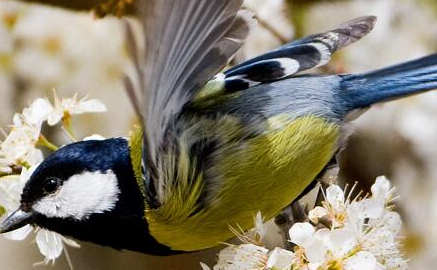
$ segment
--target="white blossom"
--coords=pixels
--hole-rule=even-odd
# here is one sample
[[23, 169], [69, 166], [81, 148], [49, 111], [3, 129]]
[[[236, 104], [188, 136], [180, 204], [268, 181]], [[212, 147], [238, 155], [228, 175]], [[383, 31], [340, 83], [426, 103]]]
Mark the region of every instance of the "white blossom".
[[45, 256], [44, 264], [54, 263], [56, 259], [60, 257], [60, 256], [64, 250], [66, 245], [76, 248], [80, 248], [80, 245], [74, 241], [70, 239], [66, 238], [59, 234], [48, 230], [41, 229], [36, 232], [36, 242], [38, 247], [41, 254]]
[[[41, 98], [36, 99], [29, 107], [25, 108], [21, 114], [14, 114], [12, 130], [1, 145], [1, 151], [5, 162], [0, 158], [0, 169], [4, 167], [3, 163], [10, 164], [20, 164], [33, 165], [42, 162], [43, 158], [42, 151], [36, 147], [39, 142], [43, 123], [47, 121], [49, 125], [56, 125], [65, 117], [69, 117], [70, 115], [97, 112], [102, 112], [106, 111], [105, 105], [100, 101], [96, 99], [86, 100], [86, 98], [78, 99], [76, 94], [73, 98], [66, 98], [58, 99], [55, 94], [54, 102], [53, 106], [47, 99]], [[93, 135], [92, 139], [101, 138], [101, 136]]]
[[267, 228], [266, 227], [261, 212], [258, 212], [255, 217], [255, 224], [254, 231], [256, 235], [257, 241], [262, 243], [263, 240], [266, 235]]
[[70, 115], [88, 113], [106, 112], [107, 110], [105, 105], [101, 101], [96, 99], [86, 100], [86, 98], [78, 99], [76, 94], [73, 98], [66, 98], [58, 99], [55, 94], [54, 106], [53, 110], [48, 114], [48, 124], [52, 126], [60, 122], [65, 115]]
[[[366, 251], [362, 251], [358, 249], [358, 241], [352, 231], [344, 228], [331, 230], [327, 229], [322, 229], [317, 231], [308, 229], [313, 226], [308, 223], [297, 223], [290, 229], [290, 239], [293, 243], [298, 244], [299, 248], [304, 250], [296, 252], [302, 256], [301, 261], [308, 260], [308, 268], [316, 268], [321, 267], [325, 269], [333, 268], [337, 265], [341, 265], [345, 268], [339, 268], [354, 270], [368, 269], [370, 270], [375, 268], [376, 262], [375, 256], [371, 253]], [[357, 268], [359, 266], [363, 268]]]
[[211, 268], [209, 266], [202, 262], [200, 262], [200, 264], [202, 268], [202, 270], [211, 270]]
[[243, 244], [238, 246], [236, 245], [232, 245], [224, 249], [219, 253], [218, 258], [218, 262], [213, 268], [213, 270], [260, 270], [265, 269], [266, 264], [268, 257], [268, 249], [252, 244]]
[[283, 270], [287, 270], [291, 269], [292, 264], [294, 260], [294, 253], [288, 250], [276, 247], [269, 255], [269, 256], [266, 267], [268, 269]]
[[13, 118], [13, 125], [9, 134], [1, 145], [2, 154], [8, 164], [16, 164], [21, 165], [24, 163], [28, 165], [34, 165], [42, 162], [43, 158], [42, 151], [36, 147], [38, 143], [40, 136], [42, 124], [46, 121], [49, 114], [52, 109], [50, 102], [42, 98], [38, 98], [29, 105], [29, 107], [23, 109], [22, 113], [16, 113]]
[[41, 127], [39, 124], [35, 125], [26, 122], [22, 115], [16, 114], [14, 117], [14, 125], [11, 130], [9, 134], [1, 145], [1, 149], [5, 158], [8, 163], [18, 164], [22, 164], [24, 162], [33, 165], [38, 163], [42, 161], [43, 157], [41, 150], [37, 149], [36, 146], [40, 135]]
[[49, 114], [53, 109], [51, 103], [46, 99], [42, 98], [38, 98], [27, 108], [24, 109], [22, 113], [22, 117], [23, 117], [26, 123], [36, 126], [41, 126], [43, 122], [47, 120]]
[[[320, 206], [316, 207], [309, 212], [309, 218], [315, 225], [308, 222], [295, 223], [289, 230], [289, 240], [296, 245], [292, 251], [287, 250], [277, 247], [268, 253], [264, 246], [251, 244], [233, 245], [220, 252], [218, 262], [213, 269], [235, 270], [239, 269], [288, 270], [324, 270], [328, 269], [337, 270], [402, 270], [407, 269], [407, 262], [403, 258], [399, 246], [399, 234], [402, 224], [399, 214], [391, 210], [390, 203], [393, 191], [388, 180], [384, 177], [377, 177], [375, 184], [371, 187], [372, 195], [362, 199], [356, 198], [351, 200], [339, 186], [333, 184], [325, 190], [325, 199]], [[255, 219], [256, 227], [260, 227], [263, 223], [259, 213]], [[328, 221], [326, 225], [318, 224], [321, 218]], [[202, 268], [205, 270], [210, 268], [203, 263]], [[238, 238], [245, 240], [242, 236]]]
[[332, 223], [332, 227], [342, 227], [346, 219], [346, 208], [348, 203], [345, 199], [345, 195], [343, 191], [339, 186], [335, 185], [331, 185], [326, 189], [325, 194], [325, 201], [321, 203], [323, 207], [318, 206], [309, 212], [309, 219], [314, 222], [317, 223], [319, 219], [326, 216]]
[[330, 186], [326, 191], [326, 201], [323, 202], [322, 206], [310, 211], [310, 216], [316, 224], [319, 218], [324, 217], [331, 221], [331, 227], [317, 230], [309, 223], [300, 223], [294, 224], [290, 231], [290, 240], [298, 246], [301, 264], [305, 264], [304, 260], [308, 260], [308, 268], [316, 268], [321, 267], [332, 268], [336, 265], [342, 265], [343, 269], [359, 270], [364, 269], [391, 269], [392, 265], [406, 267], [406, 262], [402, 259], [398, 241], [401, 224], [401, 220], [398, 214], [387, 207], [391, 198], [392, 190], [389, 181], [384, 177], [377, 177], [375, 184], [371, 186], [372, 196], [366, 199], [350, 201], [346, 199], [343, 191], [336, 185]]
[[4, 155], [0, 147], [0, 175], [4, 174], [8, 174], [12, 173], [12, 169], [10, 165], [12, 165], [8, 161]]

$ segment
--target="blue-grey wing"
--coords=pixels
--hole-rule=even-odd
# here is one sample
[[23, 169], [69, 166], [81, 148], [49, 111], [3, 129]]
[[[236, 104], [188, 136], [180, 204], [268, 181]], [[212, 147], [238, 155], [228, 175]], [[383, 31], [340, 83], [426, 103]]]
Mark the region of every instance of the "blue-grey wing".
[[214, 99], [204, 102], [193, 109], [197, 113], [209, 115], [228, 114], [236, 116], [240, 119], [245, 119], [248, 124], [256, 118], [265, 120], [280, 115], [285, 116], [290, 121], [299, 117], [307, 115], [313, 115], [325, 118], [331, 121], [338, 122], [342, 121], [346, 111], [346, 106], [342, 104], [339, 95], [341, 87], [341, 77], [336, 75], [301, 75], [278, 81], [269, 83], [261, 84], [239, 92], [222, 95]]

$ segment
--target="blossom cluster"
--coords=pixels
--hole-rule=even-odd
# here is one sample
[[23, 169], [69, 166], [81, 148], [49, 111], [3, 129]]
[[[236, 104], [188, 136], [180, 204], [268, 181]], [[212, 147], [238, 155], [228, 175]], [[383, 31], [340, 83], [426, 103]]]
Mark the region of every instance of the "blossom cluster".
[[[27, 181], [31, 176], [33, 172], [44, 159], [43, 154], [42, 147], [46, 148], [51, 151], [58, 149], [58, 147], [49, 141], [41, 132], [44, 123], [50, 126], [61, 124], [64, 132], [69, 141], [76, 141], [76, 137], [72, 129], [71, 122], [71, 116], [75, 114], [92, 113], [107, 111], [105, 105], [98, 100], [79, 99], [76, 95], [71, 98], [58, 99], [55, 93], [53, 104], [47, 98], [39, 98], [34, 101], [20, 113], [14, 114], [13, 123], [9, 134], [4, 134], [6, 138], [0, 145], [0, 213], [2, 217], [7, 216], [18, 208], [21, 193], [24, 186]], [[36, 228], [28, 225], [14, 231], [3, 234], [5, 238], [18, 241], [23, 240], [31, 233], [35, 230], [36, 234], [35, 237], [37, 245], [40, 251], [45, 257], [44, 263], [54, 262], [65, 250], [65, 244], [74, 247], [80, 247], [77, 243], [58, 234], [44, 229]]]
[[[403, 259], [399, 241], [399, 234], [401, 227], [401, 220], [399, 214], [393, 211], [393, 207], [390, 203], [393, 199], [393, 191], [388, 180], [384, 177], [378, 177], [371, 188], [372, 195], [359, 199], [352, 199], [337, 185], [332, 185], [325, 190], [325, 200], [321, 205], [314, 208], [308, 214], [309, 222], [296, 223], [289, 229], [289, 240], [294, 246], [293, 251], [277, 247], [271, 251], [255, 241], [247, 241], [240, 245], [230, 245], [219, 253], [218, 262], [212, 269], [217, 270], [292, 270], [402, 270], [407, 269], [407, 261]], [[258, 216], [255, 231], [260, 232], [263, 225]], [[211, 268], [202, 263], [202, 269], [207, 270]], [[352, 189], [348, 194], [352, 194]]]
[[[24, 1], [8, 0], [0, 2], [0, 77], [0, 111], [2, 115], [0, 122], [2, 126], [9, 124], [9, 120], [17, 109], [28, 105], [22, 101], [35, 99], [42, 96], [53, 88], [67, 96], [71, 96], [75, 93], [86, 95], [91, 92], [93, 96], [101, 99], [109, 106], [116, 106], [127, 112], [122, 114], [107, 114], [100, 116], [98, 121], [93, 117], [86, 121], [82, 121], [74, 126], [78, 133], [85, 133], [88, 129], [104, 133], [121, 133], [130, 128], [131, 121], [134, 116], [128, 99], [125, 99], [122, 80], [129, 64], [129, 56], [126, 52], [125, 45], [123, 24], [119, 19], [109, 16], [103, 19], [98, 19], [91, 13], [74, 11], [56, 8], [50, 5], [29, 4]], [[106, 125], [113, 121], [121, 124], [115, 125]]]

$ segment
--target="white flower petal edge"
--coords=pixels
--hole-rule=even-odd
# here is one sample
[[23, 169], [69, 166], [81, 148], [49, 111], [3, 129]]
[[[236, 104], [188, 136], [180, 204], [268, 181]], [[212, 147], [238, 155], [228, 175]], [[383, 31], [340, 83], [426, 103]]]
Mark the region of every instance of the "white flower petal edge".
[[61, 255], [63, 250], [63, 246], [62, 239], [60, 235], [56, 233], [42, 229], [39, 229], [36, 235], [36, 242], [41, 254], [45, 256], [44, 262], [47, 263], [52, 262], [53, 264], [55, 260]]
[[71, 113], [74, 114], [93, 113], [106, 112], [107, 110], [106, 106], [99, 100], [95, 99], [91, 99], [86, 101], [82, 100], [73, 108], [72, 109]]
[[27, 108], [23, 110], [22, 114], [27, 123], [37, 126], [41, 126], [43, 122], [47, 120], [48, 115], [53, 109], [53, 107], [50, 102], [46, 99], [42, 98], [38, 98]]
[[313, 223], [318, 223], [319, 219], [324, 217], [330, 213], [324, 208], [319, 206], [318, 206], [314, 208], [314, 209], [309, 212], [308, 217]]
[[211, 270], [211, 268], [204, 263], [202, 262], [200, 262], [200, 263], [202, 270]]
[[20, 164], [24, 162], [30, 163], [34, 163], [38, 161], [42, 158], [42, 154], [40, 150], [35, 148], [40, 134], [40, 126], [31, 125], [24, 123], [21, 125], [13, 127], [10, 133], [2, 144], [1, 147], [2, 152], [6, 160], [10, 164]]
[[286, 270], [291, 269], [292, 264], [294, 259], [294, 253], [291, 251], [276, 247], [269, 255], [269, 259], [268, 259], [266, 267], [269, 269]]
[[375, 269], [377, 262], [375, 257], [372, 253], [364, 251], [360, 251], [360, 252], [345, 260], [343, 268], [345, 270], [370, 270]]
[[265, 269], [265, 264], [267, 260], [268, 249], [252, 244], [243, 244], [238, 246], [232, 245], [222, 250], [218, 255], [219, 259], [217, 265], [214, 266], [213, 270], [260, 270]]
[[76, 248], [80, 248], [80, 245], [74, 241], [66, 238], [59, 234], [58, 233], [43, 229], [39, 229], [36, 235], [36, 242], [40, 252], [45, 258], [43, 263], [45, 264], [54, 263], [57, 258], [61, 255], [65, 248], [65, 244], [72, 247]]
[[96, 140], [105, 140], [106, 138], [98, 134], [93, 134], [93, 135], [85, 137], [84, 139], [83, 137], [83, 141]]
[[255, 217], [255, 222], [254, 220], [255, 226], [254, 231], [258, 236], [261, 243], [266, 235], [266, 233], [267, 229], [264, 223], [264, 220], [262, 216], [261, 212], [258, 212]]
[[33, 228], [29, 225], [27, 225], [19, 229], [12, 231], [13, 232], [4, 233], [3, 236], [7, 239], [15, 241], [21, 241], [25, 239], [33, 230]]
[[53, 110], [49, 113], [47, 119], [48, 119], [47, 123], [52, 126], [57, 124], [67, 115], [72, 115], [88, 113], [97, 113], [106, 112], [107, 110], [106, 106], [99, 100], [95, 99], [87, 100], [84, 98], [79, 101], [76, 95], [72, 98], [64, 98], [60, 100], [55, 95], [54, 106]]
[[315, 233], [315, 228], [310, 224], [306, 222], [304, 223], [297, 223], [293, 225], [289, 232], [290, 241], [295, 244], [304, 247], [304, 248], [310, 244], [312, 243], [313, 237]]
[[334, 209], [339, 209], [340, 207], [344, 206], [345, 198], [343, 190], [340, 187], [336, 185], [330, 185], [326, 190], [326, 201], [330, 204], [331, 204]]

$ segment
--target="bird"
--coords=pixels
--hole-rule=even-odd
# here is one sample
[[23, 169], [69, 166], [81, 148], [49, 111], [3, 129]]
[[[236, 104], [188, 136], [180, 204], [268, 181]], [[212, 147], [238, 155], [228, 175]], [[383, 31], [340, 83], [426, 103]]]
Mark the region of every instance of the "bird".
[[230, 227], [237, 226], [245, 230], [252, 228], [254, 215], [259, 211], [267, 218], [272, 218], [301, 194], [327, 165], [346, 141], [345, 128], [350, 116], [364, 111], [374, 104], [408, 96], [437, 88], [437, 54], [367, 72], [354, 74], [326, 74], [309, 71], [329, 63], [333, 53], [362, 38], [373, 29], [377, 17], [369, 16], [357, 18], [330, 30], [291, 42], [264, 54], [231, 67], [229, 61], [243, 44], [255, 20], [249, 11], [242, 9], [243, 0], [136, 0], [136, 8], [144, 36], [138, 36], [129, 22], [125, 23], [127, 47], [132, 59], [132, 68], [124, 80], [126, 91], [141, 124], [133, 129], [129, 138], [115, 138], [77, 142], [64, 146], [47, 157], [33, 173], [23, 189], [19, 208], [0, 224], [0, 233], [9, 232], [28, 224], [54, 231], [66, 236], [121, 250], [129, 250], [162, 256], [207, 249], [225, 242], [234, 236]]

